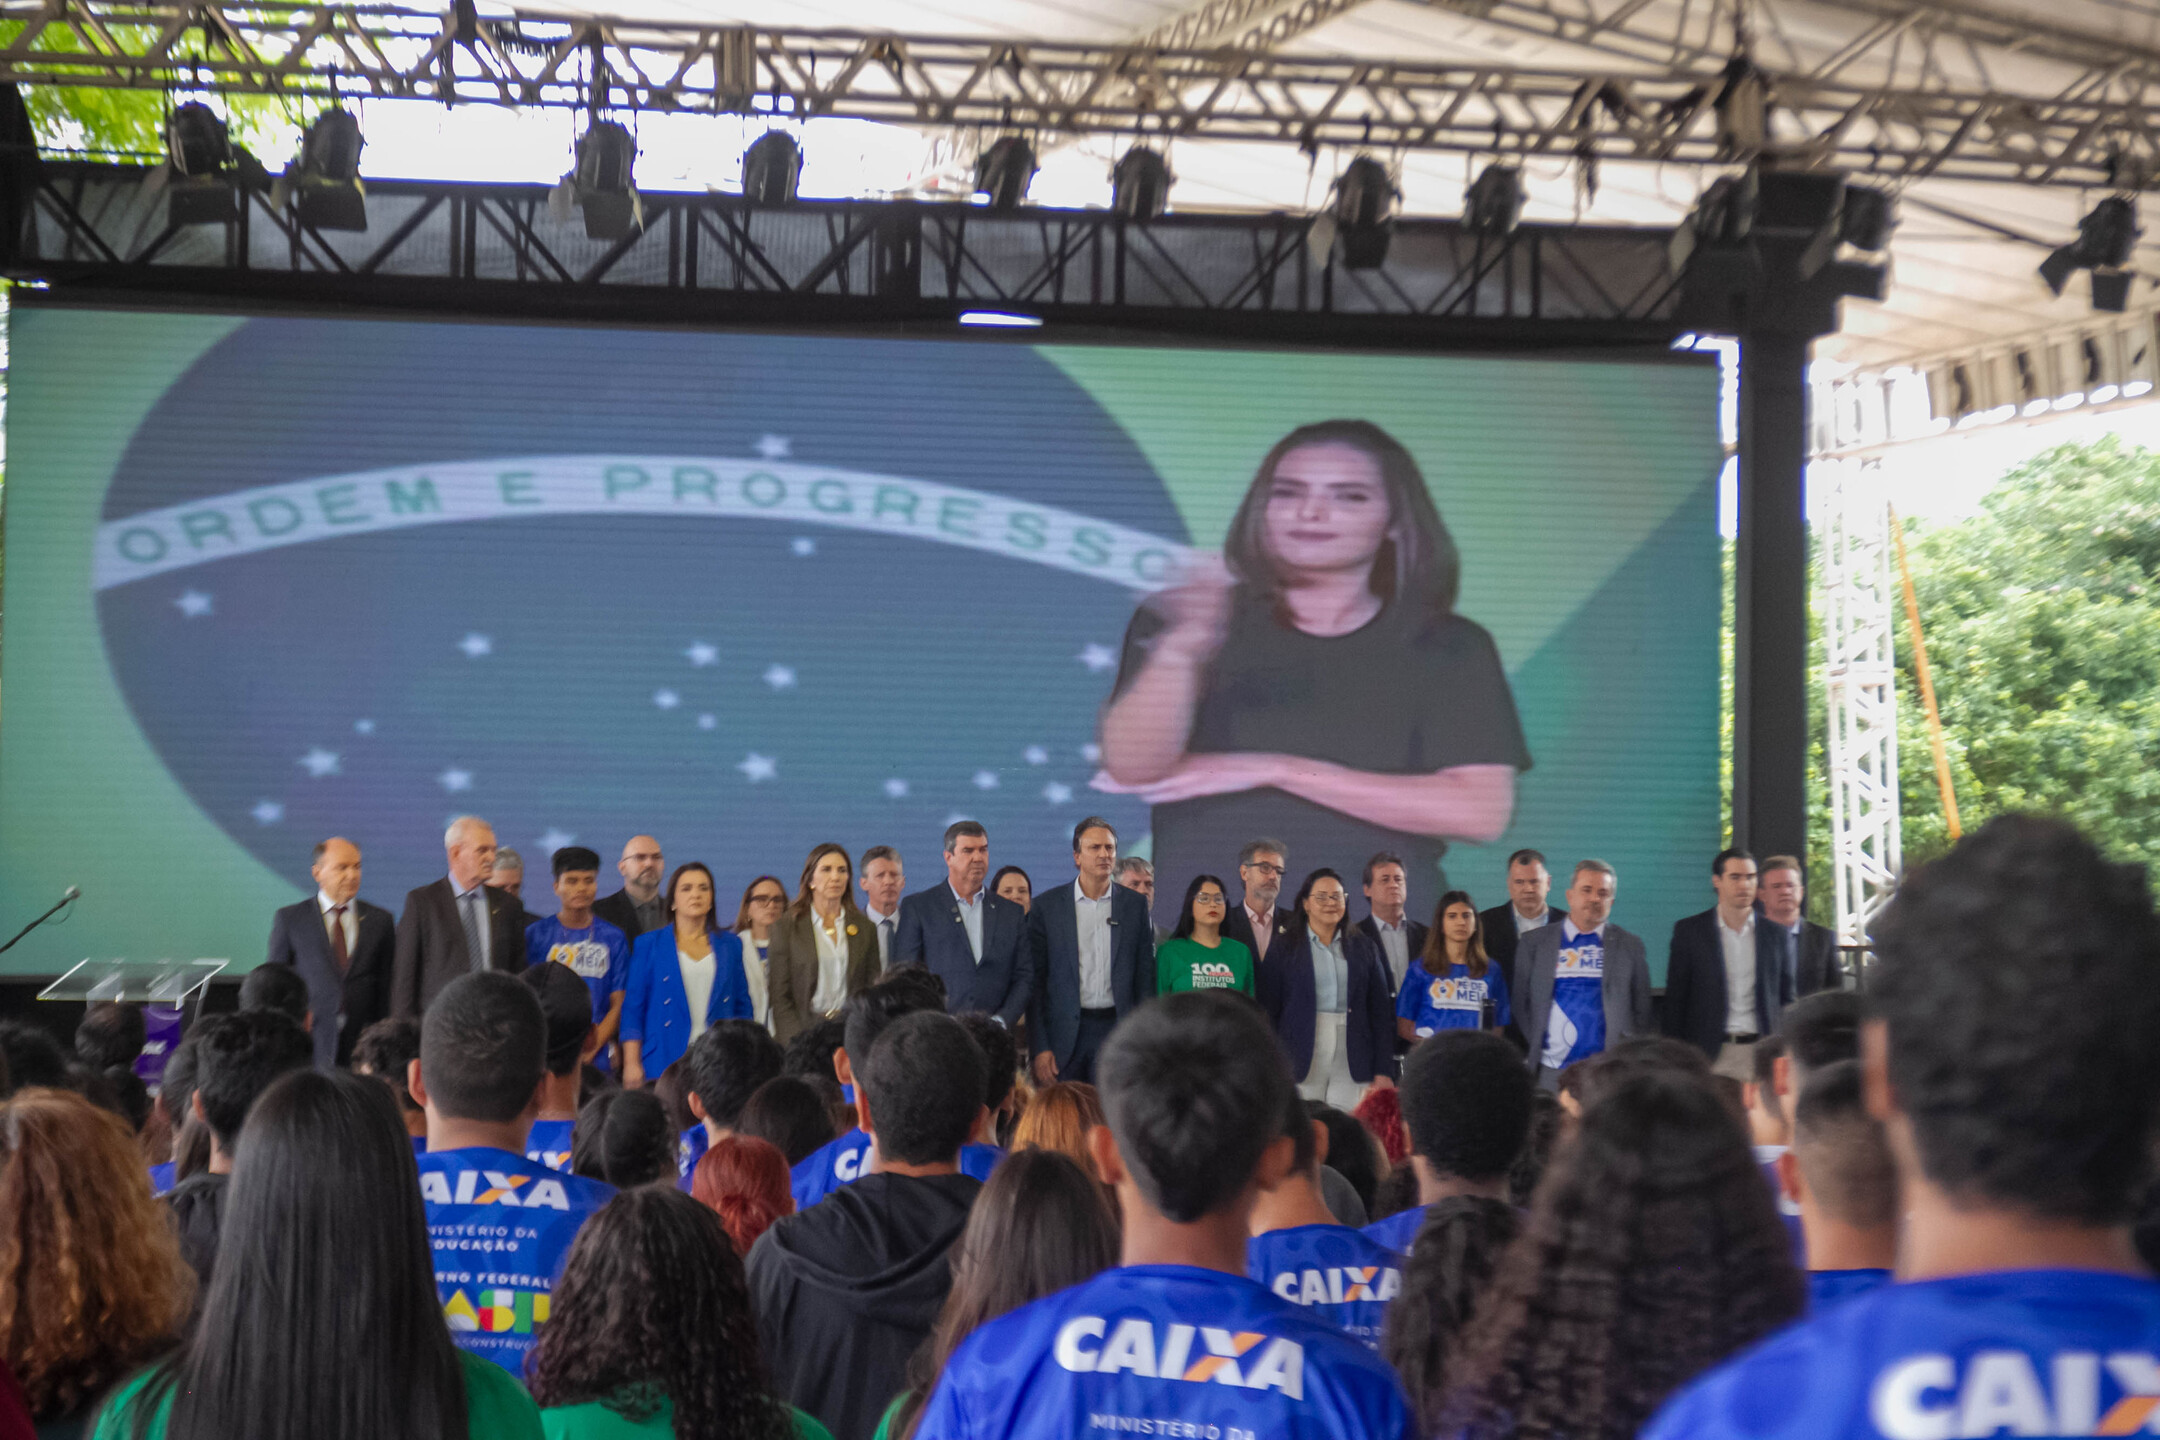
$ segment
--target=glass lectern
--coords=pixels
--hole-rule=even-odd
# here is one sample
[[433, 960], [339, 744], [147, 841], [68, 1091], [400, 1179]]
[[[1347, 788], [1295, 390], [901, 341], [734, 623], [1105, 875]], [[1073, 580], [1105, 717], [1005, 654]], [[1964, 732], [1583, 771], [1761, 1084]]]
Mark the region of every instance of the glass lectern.
[[90, 1002], [121, 1001], [178, 1005], [184, 1003], [230, 963], [225, 959], [207, 959], [142, 961], [85, 959], [40, 991], [38, 999]]

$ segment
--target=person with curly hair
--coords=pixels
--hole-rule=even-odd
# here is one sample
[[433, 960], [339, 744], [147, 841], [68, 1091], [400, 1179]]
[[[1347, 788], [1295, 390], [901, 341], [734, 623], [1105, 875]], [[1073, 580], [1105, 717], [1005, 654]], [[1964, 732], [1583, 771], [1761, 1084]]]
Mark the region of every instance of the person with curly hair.
[[1788, 1323], [1805, 1309], [1805, 1290], [1771, 1198], [1756, 1169], [1746, 1134], [1704, 1077], [1666, 1068], [1635, 1074], [1595, 1099], [1540, 1190], [1524, 1236], [1507, 1252], [1479, 1313], [1478, 1333], [1452, 1371], [1440, 1429], [1473, 1440], [1515, 1437], [1628, 1440], [1677, 1387]]
[[795, 1212], [786, 1157], [772, 1142], [739, 1132], [721, 1139], [701, 1157], [692, 1177], [691, 1195], [719, 1215], [739, 1256], [747, 1256], [755, 1242], [777, 1220]]
[[673, 1188], [656, 1186], [621, 1193], [589, 1219], [574, 1242], [554, 1298], [552, 1317], [530, 1357], [527, 1378], [549, 1440], [832, 1440], [825, 1427], [779, 1398], [760, 1350], [743, 1265], [719, 1217], [711, 1209]]
[[1459, 1195], [1426, 1207], [1424, 1221], [1403, 1264], [1401, 1292], [1388, 1308], [1380, 1351], [1400, 1376], [1419, 1416], [1422, 1434], [1437, 1433], [1446, 1397], [1446, 1372], [1487, 1289], [1500, 1258], [1521, 1230], [1521, 1214], [1511, 1203], [1485, 1196]]
[[79, 1436], [110, 1386], [175, 1343], [196, 1287], [169, 1222], [151, 1195], [138, 1150], [119, 1119], [69, 1091], [35, 1088], [19, 1092], [0, 1109], [0, 1356], [17, 1379], [43, 1436]]

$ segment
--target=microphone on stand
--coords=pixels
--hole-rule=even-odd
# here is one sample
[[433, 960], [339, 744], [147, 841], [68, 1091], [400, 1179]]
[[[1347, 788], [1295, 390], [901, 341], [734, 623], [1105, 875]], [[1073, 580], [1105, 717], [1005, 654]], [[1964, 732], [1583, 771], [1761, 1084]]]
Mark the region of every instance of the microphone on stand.
[[78, 887], [70, 885], [63, 894], [59, 901], [27, 925], [4, 944], [0, 944], [0, 953], [4, 953], [32, 931], [79, 897], [81, 892]]

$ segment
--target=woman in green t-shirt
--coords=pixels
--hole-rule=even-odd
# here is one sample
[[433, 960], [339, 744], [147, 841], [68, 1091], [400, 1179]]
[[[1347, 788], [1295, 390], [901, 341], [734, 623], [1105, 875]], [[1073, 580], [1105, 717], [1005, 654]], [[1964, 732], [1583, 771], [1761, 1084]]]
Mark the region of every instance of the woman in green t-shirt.
[[302, 1070], [277, 1079], [253, 1105], [239, 1140], [226, 1205], [227, 1236], [192, 1337], [178, 1352], [117, 1392], [100, 1417], [94, 1440], [230, 1440], [234, 1437], [307, 1435], [315, 1440], [542, 1440], [538, 1410], [513, 1377], [494, 1364], [456, 1349], [444, 1321], [411, 1141], [389, 1088], [372, 1077]]
[[586, 1221], [574, 1242], [552, 1297], [551, 1318], [530, 1356], [529, 1383], [541, 1406], [546, 1440], [671, 1440], [679, 1435], [734, 1440], [832, 1440], [817, 1420], [792, 1408], [774, 1392], [753, 1320], [743, 1264], [716, 1212], [668, 1184], [623, 1191]]
[[1189, 884], [1175, 931], [1157, 948], [1158, 994], [1201, 989], [1231, 989], [1252, 997], [1254, 980], [1254, 958], [1249, 948], [1238, 940], [1224, 937], [1221, 929], [1227, 914], [1227, 891], [1221, 879], [1203, 873]]

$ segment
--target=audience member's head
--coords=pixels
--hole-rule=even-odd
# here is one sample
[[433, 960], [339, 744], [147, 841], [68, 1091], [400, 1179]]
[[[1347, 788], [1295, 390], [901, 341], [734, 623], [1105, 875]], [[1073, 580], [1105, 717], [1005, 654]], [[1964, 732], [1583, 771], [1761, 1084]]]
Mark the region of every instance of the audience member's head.
[[515, 976], [498, 970], [464, 975], [448, 983], [428, 1007], [422, 1019], [421, 1054], [412, 1093], [427, 1109], [432, 1136], [444, 1120], [496, 1126], [528, 1125], [538, 1111], [546, 1069], [547, 1034], [545, 1017], [536, 995]]
[[580, 1112], [572, 1131], [572, 1172], [625, 1189], [661, 1181], [674, 1182], [678, 1177], [677, 1157], [679, 1134], [672, 1126], [660, 1101], [647, 1091], [618, 1089], [599, 1094]]
[[1867, 1113], [1861, 1065], [1848, 1059], [1819, 1068], [1810, 1076], [1796, 1104], [1791, 1149], [1779, 1162], [1786, 1189], [1801, 1208], [1804, 1232], [1808, 1240], [1810, 1269], [1888, 1268], [1894, 1256], [1898, 1206], [1897, 1172], [1881, 1124]]
[[1865, 1002], [1857, 992], [1827, 989], [1802, 998], [1782, 1011], [1779, 1034], [1784, 1046], [1780, 1064], [1773, 1066], [1773, 1087], [1776, 1106], [1790, 1127], [1795, 1099], [1811, 1072], [1839, 1061], [1858, 1059]]
[[35, 1087], [65, 1088], [67, 1084], [66, 1055], [58, 1041], [42, 1026], [24, 1021], [0, 1020], [0, 1062], [4, 1062], [4, 1075], [11, 1090]]
[[1915, 1189], [1923, 1185], [1960, 1211], [1999, 1210], [2054, 1223], [2094, 1227], [2128, 1226], [2148, 1176], [2156, 1107], [2160, 1105], [2160, 931], [2142, 867], [2113, 864], [2073, 827], [2053, 820], [2007, 815], [1990, 821], [1945, 856], [1910, 873], [1872, 930], [1878, 960], [1871, 971], [1863, 1059], [1871, 1110], [1884, 1120], [1912, 1210]]
[[692, 1195], [718, 1214], [738, 1254], [746, 1258], [755, 1242], [775, 1221], [794, 1212], [789, 1163], [780, 1150], [768, 1141], [738, 1131], [715, 1142], [698, 1161], [692, 1176]]
[[858, 1119], [857, 1108], [834, 1074], [827, 1074], [798, 1077], [819, 1096], [826, 1106], [831, 1132], [836, 1137], [856, 1128]]
[[107, 1001], [90, 1005], [74, 1034], [75, 1055], [85, 1063], [100, 1071], [133, 1066], [141, 1055], [147, 1042], [146, 1024], [141, 1006], [135, 1004]]
[[408, 1087], [408, 1078], [412, 1064], [420, 1059], [421, 1041], [421, 1023], [406, 1016], [375, 1021], [362, 1030], [352, 1049], [352, 1068], [358, 1073], [378, 1079], [390, 1087], [410, 1128], [414, 1116], [424, 1116], [424, 1110], [414, 1099]]
[[965, 1231], [951, 1253], [952, 1286], [928, 1343], [918, 1350], [909, 1368], [909, 1386], [890, 1431], [897, 1438], [911, 1436], [921, 1409], [954, 1349], [981, 1325], [1058, 1291], [1083, 1282], [1118, 1263], [1119, 1225], [1102, 1191], [1089, 1172], [1063, 1154], [1039, 1149], [1011, 1154], [995, 1168], [973, 1205]]
[[299, 1025], [280, 1012], [269, 1010], [245, 1010], [219, 1018], [214, 1027], [205, 1027], [198, 1045], [195, 1107], [211, 1132], [216, 1154], [229, 1163], [249, 1111], [274, 1080], [291, 1071], [312, 1066], [313, 1045]]
[[1374, 1204], [1368, 1209], [1368, 1221], [1378, 1221], [1419, 1206], [1421, 1187], [1416, 1169], [1407, 1159], [1394, 1166], [1383, 1176], [1375, 1194]]
[[1421, 1041], [1408, 1055], [1400, 1088], [1403, 1115], [1423, 1199], [1429, 1203], [1457, 1188], [1481, 1186], [1497, 1196], [1522, 1146], [1529, 1122], [1533, 1082], [1515, 1048], [1497, 1034], [1466, 1029], [1445, 1031]]
[[1450, 1368], [1503, 1253], [1515, 1239], [1523, 1222], [1515, 1205], [1488, 1197], [1463, 1195], [1444, 1200], [1428, 1208], [1402, 1272], [1401, 1290], [1386, 1314], [1382, 1353], [1397, 1371], [1427, 1434], [1438, 1434], [1445, 1409]]
[[851, 1083], [886, 1028], [905, 1015], [925, 1011], [945, 1012], [943, 984], [924, 967], [910, 965], [898, 968], [877, 983], [849, 998], [840, 1016], [844, 1027], [843, 1048], [835, 1067], [845, 1069], [842, 1079]]
[[1777, 1093], [1776, 1082], [1777, 1062], [1786, 1058], [1786, 1042], [1781, 1034], [1763, 1036], [1755, 1046], [1752, 1057], [1752, 1076], [1743, 1089], [1742, 1105], [1753, 1143], [1760, 1146], [1786, 1145], [1791, 1140], [1789, 1119]]
[[529, 1387], [541, 1406], [556, 1407], [602, 1401], [652, 1408], [662, 1399], [671, 1407], [674, 1436], [787, 1435], [793, 1433], [791, 1413], [776, 1393], [762, 1353], [742, 1261], [715, 1211], [671, 1187], [655, 1186], [620, 1193], [583, 1224], [552, 1295], [551, 1314], [528, 1363]]
[[986, 1075], [985, 1106], [994, 1116], [1006, 1109], [1015, 1091], [1020, 1062], [1016, 1037], [990, 1015], [979, 1011], [962, 1013], [954, 1017], [976, 1041], [983, 1054]]
[[980, 1046], [957, 1021], [937, 1011], [919, 1011], [901, 1016], [884, 1029], [855, 1077], [867, 1131], [876, 1141], [881, 1166], [953, 1164], [984, 1115], [985, 1065]]
[[1103, 1113], [1096, 1087], [1083, 1082], [1057, 1082], [1036, 1091], [1013, 1130], [1011, 1150], [1044, 1149], [1067, 1155], [1091, 1174], [1095, 1173], [1087, 1133], [1103, 1123]]
[[198, 1043], [205, 1022], [199, 1021], [176, 1043], [169, 1056], [154, 1105], [170, 1132], [174, 1182], [201, 1172], [209, 1163], [209, 1135], [207, 1127], [194, 1115], [193, 1097], [196, 1084]]
[[172, 1226], [151, 1196], [136, 1146], [120, 1121], [71, 1092], [42, 1088], [18, 1094], [0, 1108], [0, 1357], [21, 1384], [33, 1417], [42, 1422], [86, 1413], [114, 1383], [171, 1347], [189, 1311], [195, 1277], [180, 1257]]
[[1139, 1208], [1175, 1225], [1210, 1224], [1244, 1233], [1256, 1195], [1286, 1175], [1295, 1150], [1280, 1123], [1296, 1092], [1281, 1050], [1263, 1016], [1240, 996], [1218, 992], [1185, 992], [1156, 999], [1136, 1010], [1111, 1033], [1098, 1064], [1106, 1124], [1089, 1137], [1097, 1171], [1116, 1191], [1128, 1218]]
[[732, 1128], [735, 1134], [767, 1141], [779, 1150], [788, 1166], [796, 1165], [836, 1137], [826, 1100], [805, 1080], [783, 1074], [765, 1082], [745, 1101]]
[[1329, 1136], [1324, 1163], [1342, 1176], [1355, 1192], [1369, 1216], [1377, 1200], [1378, 1187], [1389, 1168], [1379, 1142], [1362, 1123], [1341, 1109], [1318, 1102], [1306, 1102], [1299, 1107], [1312, 1119], [1321, 1122]]
[[[662, 1104], [670, 1120], [679, 1133], [703, 1128], [689, 1104], [689, 1072], [684, 1058], [679, 1058], [669, 1064], [652, 1083], [651, 1092]], [[597, 1096], [582, 1099], [580, 1109], [593, 1098]]]
[[1538, 1185], [1542, 1179], [1566, 1118], [1556, 1094], [1540, 1090], [1533, 1094], [1530, 1121], [1522, 1149], [1509, 1172], [1508, 1201], [1519, 1209], [1527, 1209]]
[[303, 1070], [285, 1075], [262, 1095], [242, 1131], [225, 1213], [228, 1233], [241, 1237], [217, 1267], [191, 1340], [158, 1369], [130, 1410], [139, 1421], [169, 1403], [171, 1419], [161, 1432], [174, 1440], [297, 1434], [343, 1440], [382, 1436], [446, 1437], [466, 1433], [465, 1386], [460, 1361], [444, 1323], [415, 1161], [394, 1101], [374, 1078]]
[[784, 1049], [782, 1074], [796, 1077], [835, 1076], [834, 1057], [844, 1046], [845, 1024], [839, 1017], [825, 1017], [807, 1026], [793, 1037]]
[[1362, 1099], [1351, 1113], [1378, 1141], [1389, 1166], [1405, 1161], [1410, 1153], [1408, 1132], [1402, 1117], [1401, 1098], [1398, 1087], [1388, 1086], [1374, 1089]]
[[781, 1074], [782, 1051], [769, 1032], [753, 1021], [734, 1019], [716, 1022], [693, 1042], [683, 1061], [691, 1112], [716, 1136], [734, 1129], [741, 1110], [757, 1089]]
[[1637, 1036], [1618, 1042], [1606, 1050], [1579, 1063], [1582, 1069], [1572, 1093], [1578, 1115], [1625, 1082], [1641, 1074], [1678, 1072], [1706, 1081], [1712, 1074], [1709, 1061], [1699, 1049], [1683, 1041], [1665, 1036]]
[[546, 1032], [545, 1069], [549, 1075], [560, 1078], [573, 1074], [587, 1057], [588, 1042], [593, 1032], [591, 989], [566, 965], [549, 963], [531, 966], [519, 976], [540, 1001]]
[[1476, 1435], [1632, 1436], [1677, 1386], [1792, 1320], [1804, 1307], [1804, 1290], [1770, 1191], [1757, 1169], [1745, 1133], [1701, 1075], [1667, 1067], [1634, 1073], [1589, 1099], [1573, 1140], [1560, 1151], [1536, 1198], [1526, 1234], [1504, 1257], [1463, 1358], [1444, 1428]]
[[266, 1010], [284, 1015], [306, 1030], [311, 1028], [310, 1000], [306, 984], [292, 967], [280, 964], [265, 964], [255, 968], [243, 979], [238, 996], [239, 1011]]

